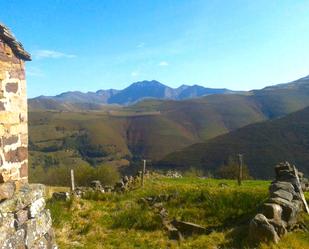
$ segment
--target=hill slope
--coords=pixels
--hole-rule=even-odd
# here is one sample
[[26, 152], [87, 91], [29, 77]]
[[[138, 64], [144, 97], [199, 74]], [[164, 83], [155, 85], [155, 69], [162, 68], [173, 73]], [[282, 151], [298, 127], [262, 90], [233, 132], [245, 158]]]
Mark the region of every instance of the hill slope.
[[172, 167], [182, 169], [192, 166], [200, 168], [206, 171], [214, 171], [220, 166], [227, 162], [230, 156], [235, 156], [239, 153], [243, 153], [249, 168], [252, 175], [259, 178], [269, 178], [273, 176], [273, 168], [276, 163], [283, 161], [289, 161], [295, 163], [304, 173], [309, 174], [309, 107], [305, 109], [291, 114], [282, 118], [255, 124], [244, 127], [225, 135], [220, 136], [203, 143], [196, 144], [167, 156], [158, 164], [161, 167]]

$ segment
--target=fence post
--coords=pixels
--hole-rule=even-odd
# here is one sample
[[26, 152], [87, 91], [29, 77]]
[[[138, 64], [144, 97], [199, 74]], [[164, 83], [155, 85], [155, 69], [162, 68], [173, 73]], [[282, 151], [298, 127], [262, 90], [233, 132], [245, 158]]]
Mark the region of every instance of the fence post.
[[238, 178], [238, 185], [240, 186], [242, 184], [243, 170], [243, 154], [240, 154], [238, 155], [239, 159], [239, 163]]
[[74, 171], [72, 168], [71, 170], [71, 189], [73, 193], [75, 189], [75, 187], [74, 175]]
[[144, 180], [146, 169], [146, 161], [144, 158], [143, 162], [142, 177], [142, 188], [144, 185]]

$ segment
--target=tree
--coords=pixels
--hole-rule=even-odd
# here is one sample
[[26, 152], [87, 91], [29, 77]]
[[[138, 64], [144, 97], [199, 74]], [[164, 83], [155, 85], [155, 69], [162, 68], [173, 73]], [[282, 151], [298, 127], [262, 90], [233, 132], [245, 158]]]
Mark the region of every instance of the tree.
[[[236, 179], [238, 178], [239, 170], [239, 163], [236, 157], [232, 157], [230, 156], [227, 161], [226, 163], [219, 167], [219, 168], [216, 173], [217, 177], [225, 179]], [[244, 162], [242, 170], [242, 179], [245, 180], [252, 179], [252, 177], [250, 175], [249, 170], [246, 164]]]

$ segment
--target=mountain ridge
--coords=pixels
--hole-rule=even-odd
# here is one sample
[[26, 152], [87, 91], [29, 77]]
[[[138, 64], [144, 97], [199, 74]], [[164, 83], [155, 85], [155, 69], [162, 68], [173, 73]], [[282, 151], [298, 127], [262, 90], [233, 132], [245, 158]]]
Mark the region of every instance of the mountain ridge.
[[236, 159], [238, 154], [242, 153], [252, 176], [259, 178], [272, 178], [274, 175], [273, 170], [273, 166], [282, 161], [288, 161], [295, 164], [305, 173], [309, 173], [309, 157], [307, 152], [309, 148], [309, 106], [299, 111], [294, 112], [278, 119], [269, 120], [248, 125], [226, 134], [223, 134], [207, 141], [194, 144], [178, 151], [169, 154], [157, 163], [158, 168], [164, 168], [168, 165], [169, 168], [174, 168], [184, 170], [188, 169], [188, 165], [207, 171], [214, 172], [228, 161], [230, 157]]
[[170, 87], [155, 80], [149, 81], [145, 80], [136, 82], [121, 90], [111, 89], [104, 90], [102, 89], [92, 92], [70, 91], [64, 92], [54, 96], [40, 96], [29, 99], [29, 105], [35, 109], [40, 109], [39, 107], [40, 101], [42, 106], [49, 106], [45, 102], [49, 100], [53, 100], [59, 103], [59, 107], [65, 103], [69, 104], [80, 103], [91, 103], [99, 105], [115, 104], [118, 105], [130, 105], [149, 98], [160, 99], [183, 100], [185, 99], [196, 98], [213, 94], [219, 94], [234, 93], [234, 91], [223, 88], [208, 88], [197, 85], [188, 86], [190, 85], [182, 85], [176, 88]]

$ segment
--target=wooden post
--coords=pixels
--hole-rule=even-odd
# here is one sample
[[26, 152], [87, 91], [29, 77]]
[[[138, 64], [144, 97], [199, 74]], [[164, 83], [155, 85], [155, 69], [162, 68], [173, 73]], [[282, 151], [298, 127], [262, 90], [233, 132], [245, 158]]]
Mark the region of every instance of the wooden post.
[[146, 169], [146, 160], [143, 160], [143, 164], [142, 175], [142, 182], [141, 180], [142, 184], [142, 188], [144, 185], [144, 180]]
[[71, 170], [71, 189], [73, 193], [75, 189], [75, 187], [74, 175], [74, 171], [72, 168]]
[[238, 155], [239, 159], [239, 164], [238, 179], [238, 185], [240, 186], [242, 183], [242, 179], [243, 175], [242, 177], [243, 167], [243, 155], [241, 154]]
[[309, 208], [307, 203], [303, 192], [302, 189], [298, 174], [298, 170], [296, 168], [294, 164], [293, 169], [294, 167], [294, 173], [297, 181], [297, 185], [302, 201], [304, 205], [305, 211], [308, 215], [309, 213]]

